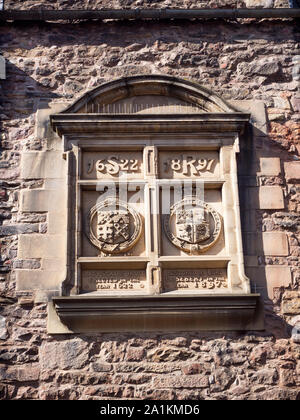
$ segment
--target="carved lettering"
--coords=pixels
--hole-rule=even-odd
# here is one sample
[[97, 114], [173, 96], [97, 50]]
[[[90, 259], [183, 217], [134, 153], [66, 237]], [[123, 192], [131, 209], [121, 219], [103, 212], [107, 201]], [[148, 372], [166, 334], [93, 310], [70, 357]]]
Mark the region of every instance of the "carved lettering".
[[83, 270], [83, 289], [91, 291], [118, 291], [122, 290], [131, 291], [144, 289], [146, 285], [146, 275], [144, 271], [140, 270], [131, 270], [127, 271], [117, 270]]
[[227, 274], [225, 269], [200, 269], [198, 270], [166, 270], [164, 273], [164, 287], [165, 291], [193, 289], [194, 290], [200, 289], [204, 290], [223, 289], [228, 289], [228, 283]]
[[117, 175], [121, 172], [134, 173], [140, 171], [140, 163], [138, 159], [123, 159], [118, 156], [111, 156], [106, 159], [99, 159], [96, 161], [92, 159], [87, 162], [87, 173], [89, 174], [96, 170], [97, 173], [108, 174], [113, 176]]
[[192, 156], [188, 155], [183, 155], [179, 158], [169, 159], [164, 162], [165, 172], [169, 172], [170, 169], [175, 172], [187, 176], [197, 176], [201, 175], [201, 172], [208, 172], [206, 171], [212, 172], [213, 167], [216, 160], [214, 159], [205, 158], [197, 159]]

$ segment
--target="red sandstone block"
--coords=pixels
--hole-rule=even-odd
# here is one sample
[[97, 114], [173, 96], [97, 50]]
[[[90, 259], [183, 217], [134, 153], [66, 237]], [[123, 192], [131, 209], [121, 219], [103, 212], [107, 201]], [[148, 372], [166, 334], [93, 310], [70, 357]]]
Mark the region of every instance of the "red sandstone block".
[[287, 182], [300, 182], [300, 161], [296, 161], [298, 162], [286, 162], [284, 165], [285, 171], [285, 175]]
[[153, 384], [154, 388], [205, 388], [209, 387], [209, 377], [201, 375], [185, 376], [171, 375], [173, 376], [162, 376], [154, 378]]

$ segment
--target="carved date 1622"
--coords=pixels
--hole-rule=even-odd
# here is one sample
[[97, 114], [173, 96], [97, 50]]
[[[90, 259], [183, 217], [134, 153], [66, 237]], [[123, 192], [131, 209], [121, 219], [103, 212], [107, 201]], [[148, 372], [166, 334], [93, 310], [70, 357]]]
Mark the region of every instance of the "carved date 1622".
[[122, 159], [118, 156], [111, 156], [106, 159], [92, 160], [88, 161], [88, 165], [87, 174], [92, 173], [95, 169], [97, 173], [106, 173], [110, 175], [117, 175], [121, 172], [138, 172], [140, 168], [139, 165], [139, 161], [136, 159]]

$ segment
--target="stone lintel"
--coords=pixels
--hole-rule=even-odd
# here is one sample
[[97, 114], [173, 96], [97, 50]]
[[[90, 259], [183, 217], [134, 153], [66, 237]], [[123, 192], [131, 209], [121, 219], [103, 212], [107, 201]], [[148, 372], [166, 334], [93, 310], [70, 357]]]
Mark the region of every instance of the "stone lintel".
[[[211, 295], [199, 296], [189, 295], [167, 296], [122, 296], [116, 297], [88, 296], [54, 297], [52, 304], [55, 310], [49, 311], [48, 333], [53, 334], [65, 333], [67, 330], [73, 333], [160, 331], [231, 331], [264, 330], [263, 314], [259, 294], [244, 294], [242, 295]], [[61, 322], [61, 328], [58, 328], [58, 317]]]

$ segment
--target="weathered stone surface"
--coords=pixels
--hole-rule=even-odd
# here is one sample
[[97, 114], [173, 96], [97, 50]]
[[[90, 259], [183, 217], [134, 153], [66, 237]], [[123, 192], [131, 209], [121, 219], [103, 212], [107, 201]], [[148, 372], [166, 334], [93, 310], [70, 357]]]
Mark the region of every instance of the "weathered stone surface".
[[266, 209], [284, 209], [285, 206], [284, 201], [283, 191], [281, 187], [277, 186], [262, 186], [264, 187], [260, 187], [259, 194], [259, 208], [263, 210]]
[[39, 224], [18, 224], [16, 225], [8, 225], [0, 226], [0, 236], [7, 236], [23, 234], [35, 233], [39, 232]]
[[262, 369], [251, 375], [250, 379], [250, 383], [252, 384], [273, 385], [278, 383], [279, 379], [279, 375], [276, 369], [272, 368], [270, 369]]
[[24, 235], [20, 236], [19, 243], [18, 255], [19, 259], [45, 258], [49, 259], [54, 258], [60, 259], [64, 254], [65, 247], [64, 240], [64, 235], [47, 235], [35, 234], [33, 235]]
[[[37, 2], [32, 0], [19, 1], [6, 0], [8, 9], [36, 9], [42, 7], [46, 9], [77, 9], [86, 8], [86, 1], [82, 0], [76, 0], [71, 2], [67, 2], [62, 0], [55, 1], [49, 0], [41, 0]], [[170, 7], [170, 2], [167, 0], [160, 1], [144, 0], [135, 0], [131, 1], [117, 0], [114, 1], [110, 0], [96, 0], [89, 4], [89, 9], [106, 8], [137, 8], [144, 7], [157, 8]], [[190, 8], [233, 7], [237, 7], [237, 2], [233, 0], [216, 0], [212, 2], [204, 0], [196, 4], [194, 0], [186, 0], [183, 5], [182, 0], [173, 0], [172, 7], [179, 8], [186, 7]], [[242, 0], [238, 2], [240, 7], [273, 7], [275, 1], [275, 7], [279, 0]], [[287, 0], [280, 0], [280, 3], [287, 4]], [[281, 5], [276, 7], [283, 7]]]
[[29, 179], [60, 178], [65, 174], [66, 163], [62, 156], [62, 152], [57, 151], [51, 151], [47, 152], [28, 152], [22, 154], [21, 171], [21, 178]]
[[274, 0], [246, 0], [246, 6], [250, 8], [251, 7], [255, 7], [253, 8], [260, 7], [264, 7], [269, 8], [274, 6]]
[[7, 337], [8, 336], [6, 326], [6, 318], [0, 315], [0, 340], [5, 340]]
[[59, 290], [61, 285], [65, 278], [65, 275], [63, 271], [58, 271], [54, 268], [52, 271], [40, 270], [18, 270], [16, 273], [16, 290], [20, 291], [43, 290]]
[[288, 287], [291, 285], [292, 279], [291, 275], [291, 271], [289, 267], [279, 266], [274, 266], [266, 266], [265, 271], [266, 269], [266, 276], [268, 295], [270, 299], [274, 299], [274, 289], [284, 287]]
[[288, 256], [289, 254], [289, 249], [287, 235], [283, 232], [264, 232], [262, 237], [263, 241], [263, 250], [265, 255], [280, 256]]
[[66, 194], [64, 189], [60, 190], [28, 190], [22, 191], [21, 196], [21, 212], [40, 212], [55, 211], [58, 207], [59, 202], [62, 208], [66, 207], [65, 206]]
[[281, 172], [281, 163], [280, 158], [260, 158], [260, 163], [261, 173], [262, 175], [271, 176], [278, 176]]
[[284, 164], [285, 171], [285, 175], [287, 182], [294, 183], [299, 183], [300, 181], [300, 162], [288, 162]]
[[172, 388], [170, 389], [179, 388], [188, 388], [192, 389], [203, 388], [209, 388], [209, 381], [207, 376], [195, 375], [193, 376], [171, 376], [166, 378], [164, 377], [156, 377], [153, 384], [155, 389], [166, 388]]
[[47, 342], [43, 343], [40, 349], [40, 361], [42, 369], [56, 369], [58, 368], [63, 370], [76, 369], [81, 369], [87, 364], [88, 360], [88, 346], [86, 342], [81, 339], [72, 339], [65, 342]]
[[289, 315], [300, 315], [300, 292], [294, 291], [296, 292], [288, 291], [290, 292], [285, 292], [283, 299], [282, 310], [284, 314]]

